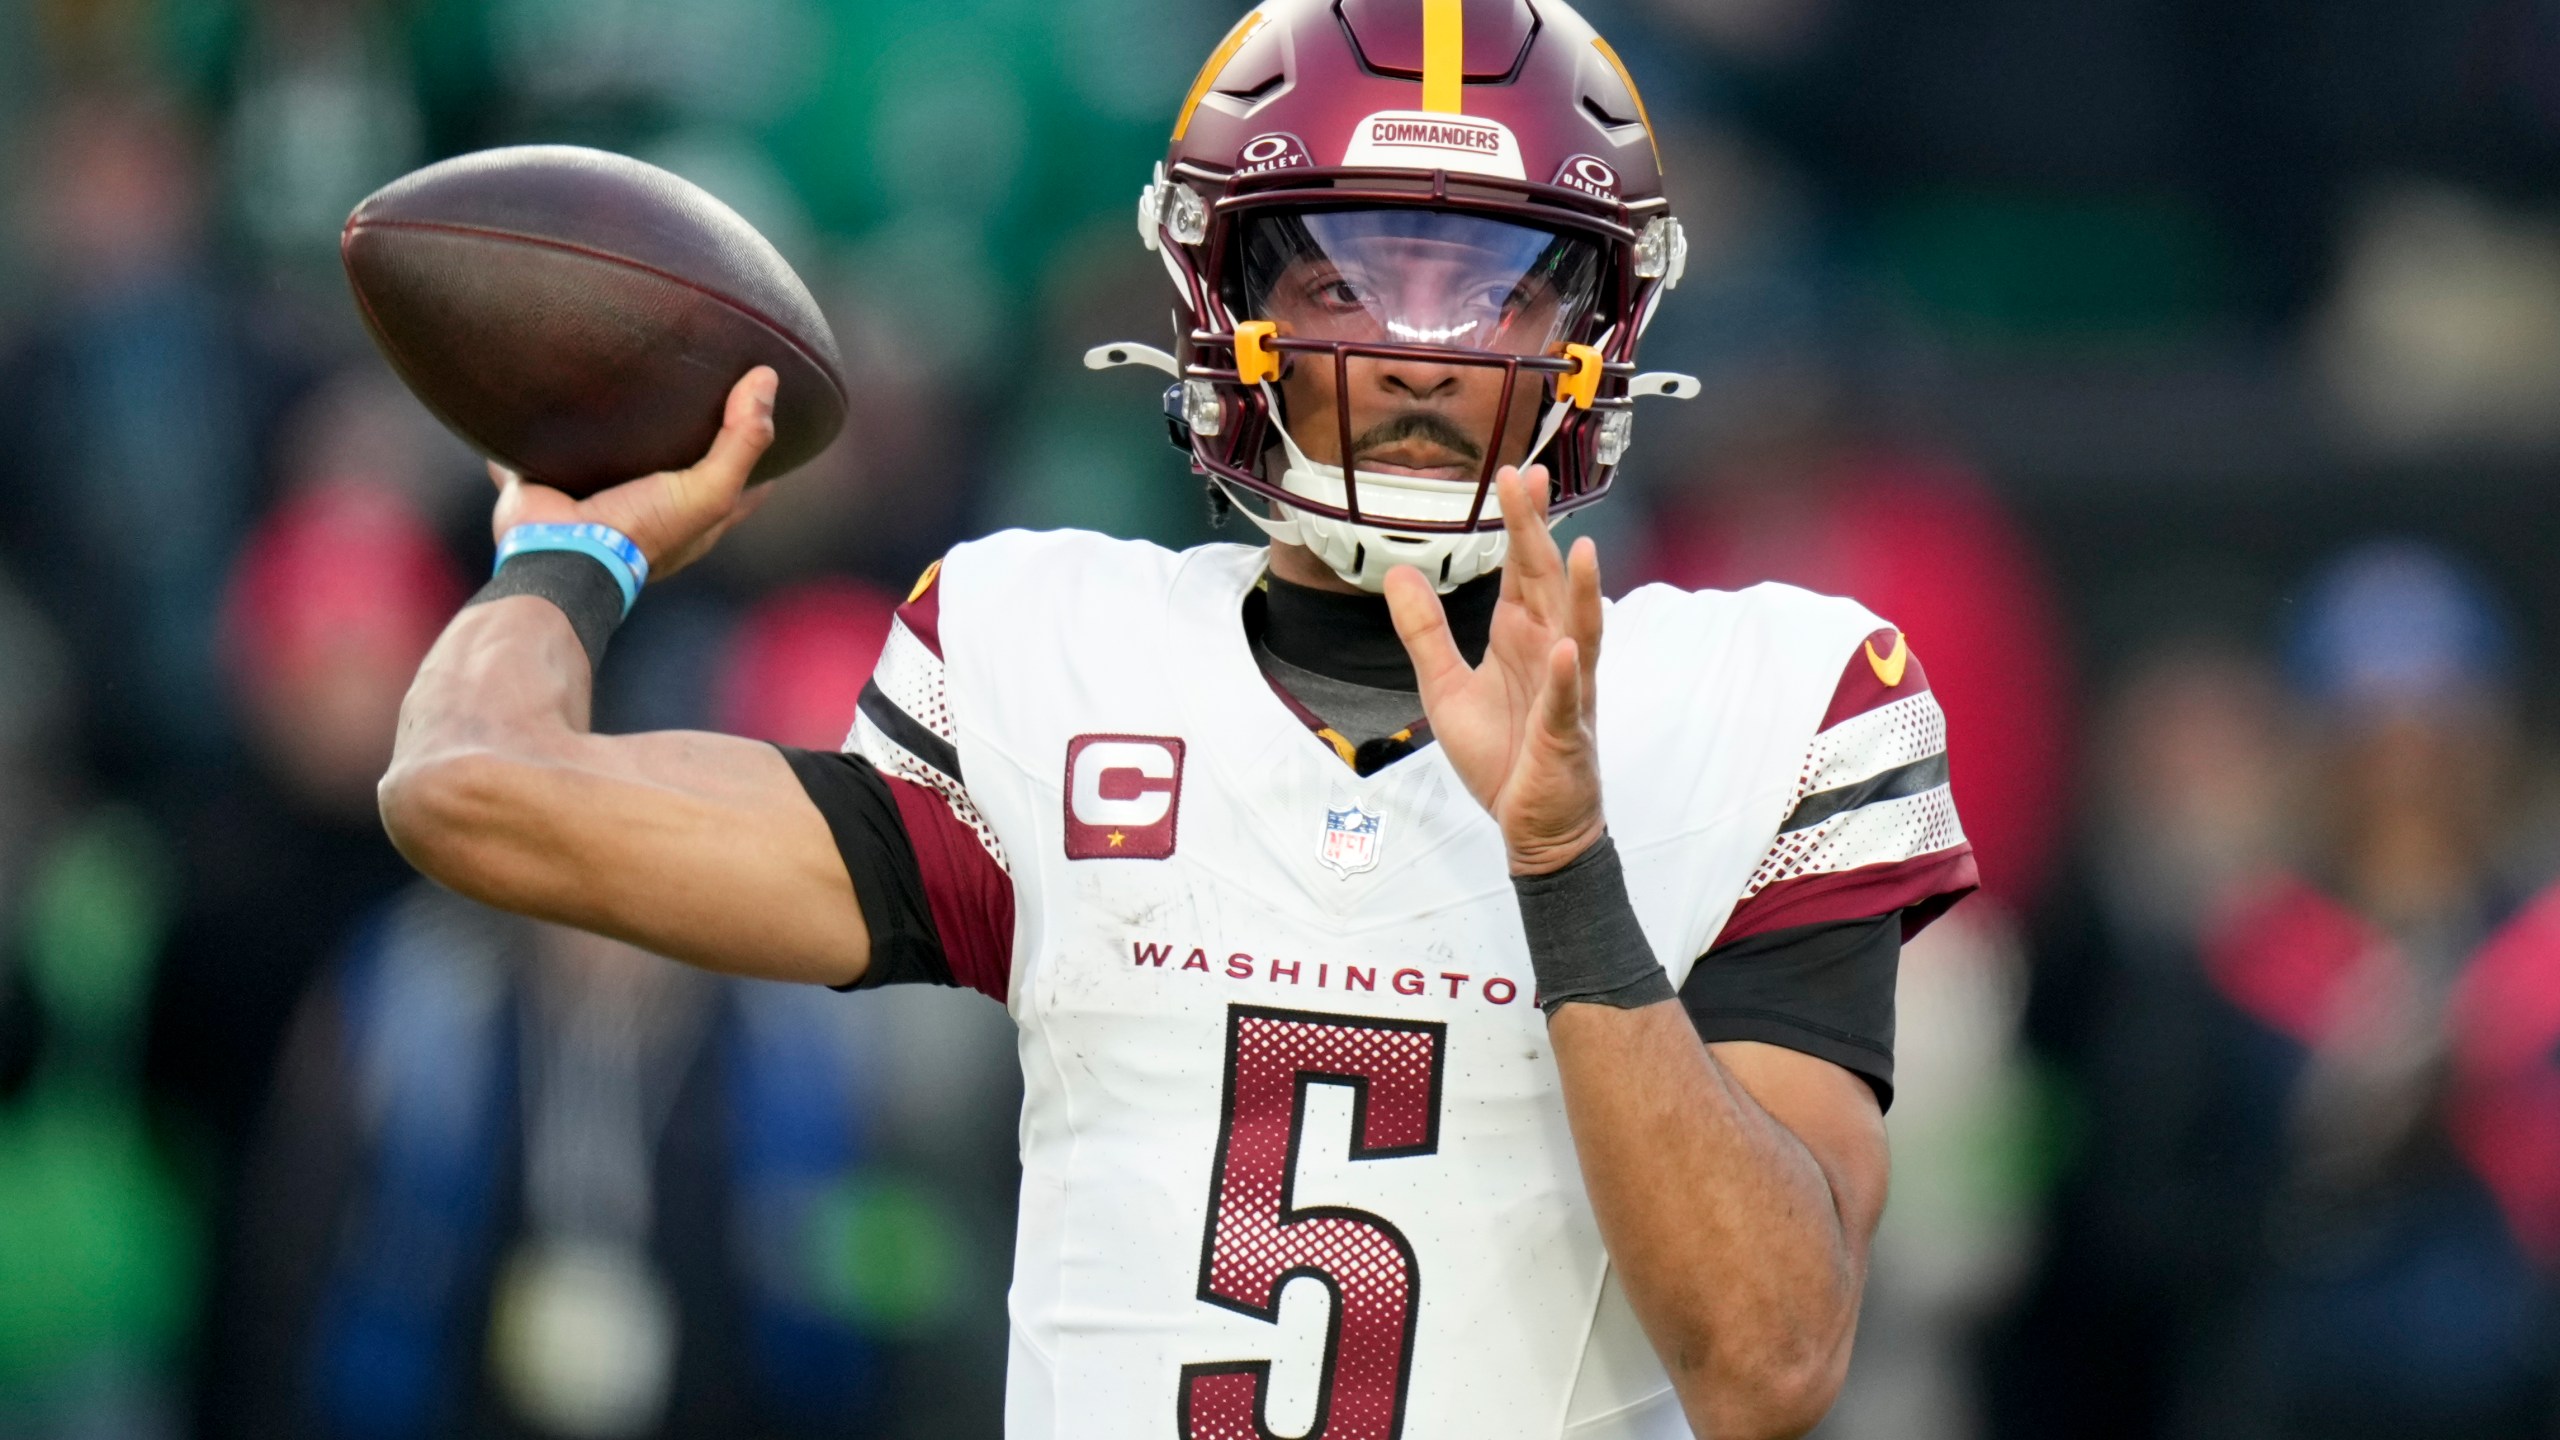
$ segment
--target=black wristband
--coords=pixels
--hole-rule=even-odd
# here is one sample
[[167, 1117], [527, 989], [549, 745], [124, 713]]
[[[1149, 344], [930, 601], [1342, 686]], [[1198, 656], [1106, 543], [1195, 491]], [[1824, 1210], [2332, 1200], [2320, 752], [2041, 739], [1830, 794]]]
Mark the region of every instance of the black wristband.
[[1613, 840], [1605, 835], [1574, 860], [1552, 873], [1513, 877], [1541, 1006], [1550, 1017], [1564, 1004], [1582, 1002], [1632, 1009], [1676, 998], [1675, 992], [1642, 932], [1628, 895]]
[[611, 636], [625, 616], [624, 592], [604, 563], [588, 555], [570, 550], [527, 550], [508, 557], [486, 585], [464, 607], [518, 595], [533, 595], [551, 602], [567, 616], [593, 667], [599, 664]]

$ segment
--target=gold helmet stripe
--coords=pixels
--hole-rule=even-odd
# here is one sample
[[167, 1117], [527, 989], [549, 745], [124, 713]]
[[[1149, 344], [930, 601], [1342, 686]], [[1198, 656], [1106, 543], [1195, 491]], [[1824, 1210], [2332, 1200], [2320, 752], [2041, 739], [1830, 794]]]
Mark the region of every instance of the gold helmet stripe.
[[1464, 45], [1463, 0], [1423, 0], [1423, 92], [1421, 109], [1428, 112], [1461, 113], [1464, 72]]
[[1213, 52], [1198, 74], [1181, 106], [1172, 138], [1176, 142], [1181, 141], [1198, 105], [1229, 62], [1265, 21], [1257, 9], [1243, 17]]
[[1642, 96], [1624, 63], [1604, 38], [1595, 36], [1593, 44], [1625, 85], [1636, 106], [1639, 121], [1643, 125], [1649, 143], [1652, 147], [1657, 168], [1661, 165], [1659, 147]]

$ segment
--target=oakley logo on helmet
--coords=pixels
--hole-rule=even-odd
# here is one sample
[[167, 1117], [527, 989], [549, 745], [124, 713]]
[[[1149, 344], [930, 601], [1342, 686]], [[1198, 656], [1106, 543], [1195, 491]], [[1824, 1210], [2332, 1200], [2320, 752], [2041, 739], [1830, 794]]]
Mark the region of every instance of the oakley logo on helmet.
[[1173, 737], [1091, 734], [1071, 738], [1066, 751], [1064, 847], [1067, 859], [1165, 859], [1174, 854], [1185, 741]]
[[1585, 193], [1604, 200], [1612, 200], [1617, 197], [1619, 178], [1615, 169], [1599, 157], [1584, 154], [1572, 156], [1562, 164], [1551, 183]]
[[1271, 133], [1258, 136], [1246, 142], [1239, 152], [1238, 174], [1251, 175], [1296, 168], [1312, 168], [1313, 161], [1302, 142], [1293, 134]]
[[1354, 167], [1380, 167], [1472, 173], [1517, 180], [1527, 179], [1520, 148], [1510, 129], [1498, 122], [1444, 113], [1421, 111], [1388, 111], [1369, 115], [1355, 126], [1342, 163]]

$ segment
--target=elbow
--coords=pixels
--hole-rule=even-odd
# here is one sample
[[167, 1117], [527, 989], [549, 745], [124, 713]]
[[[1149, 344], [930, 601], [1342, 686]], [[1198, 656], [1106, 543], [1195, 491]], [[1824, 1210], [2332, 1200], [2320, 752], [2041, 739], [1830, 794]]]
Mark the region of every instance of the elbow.
[[504, 762], [484, 751], [462, 750], [426, 757], [401, 757], [377, 784], [377, 805], [386, 834], [405, 858], [423, 874], [465, 894], [477, 894], [475, 858], [502, 818]]
[[1705, 1440], [1791, 1440], [1811, 1433], [1829, 1412], [1845, 1384], [1850, 1346], [1846, 1335], [1833, 1344], [1810, 1344], [1762, 1354], [1738, 1363], [1708, 1363], [1688, 1367], [1675, 1378], [1678, 1394], [1694, 1432]]

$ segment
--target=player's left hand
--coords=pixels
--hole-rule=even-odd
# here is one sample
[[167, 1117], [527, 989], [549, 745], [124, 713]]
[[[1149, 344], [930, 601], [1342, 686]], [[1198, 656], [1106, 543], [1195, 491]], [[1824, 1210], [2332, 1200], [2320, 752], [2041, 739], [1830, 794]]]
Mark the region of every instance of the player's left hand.
[[1604, 831], [1595, 737], [1595, 684], [1603, 615], [1596, 547], [1587, 536], [1575, 541], [1569, 558], [1560, 552], [1547, 523], [1549, 483], [1545, 466], [1532, 466], [1525, 472], [1505, 466], [1495, 479], [1510, 546], [1483, 663], [1470, 667], [1455, 644], [1437, 594], [1420, 572], [1408, 566], [1389, 573], [1385, 590], [1398, 631], [1415, 667], [1420, 693], [1434, 734], [1458, 775], [1501, 826], [1513, 875], [1551, 872], [1580, 856]]

